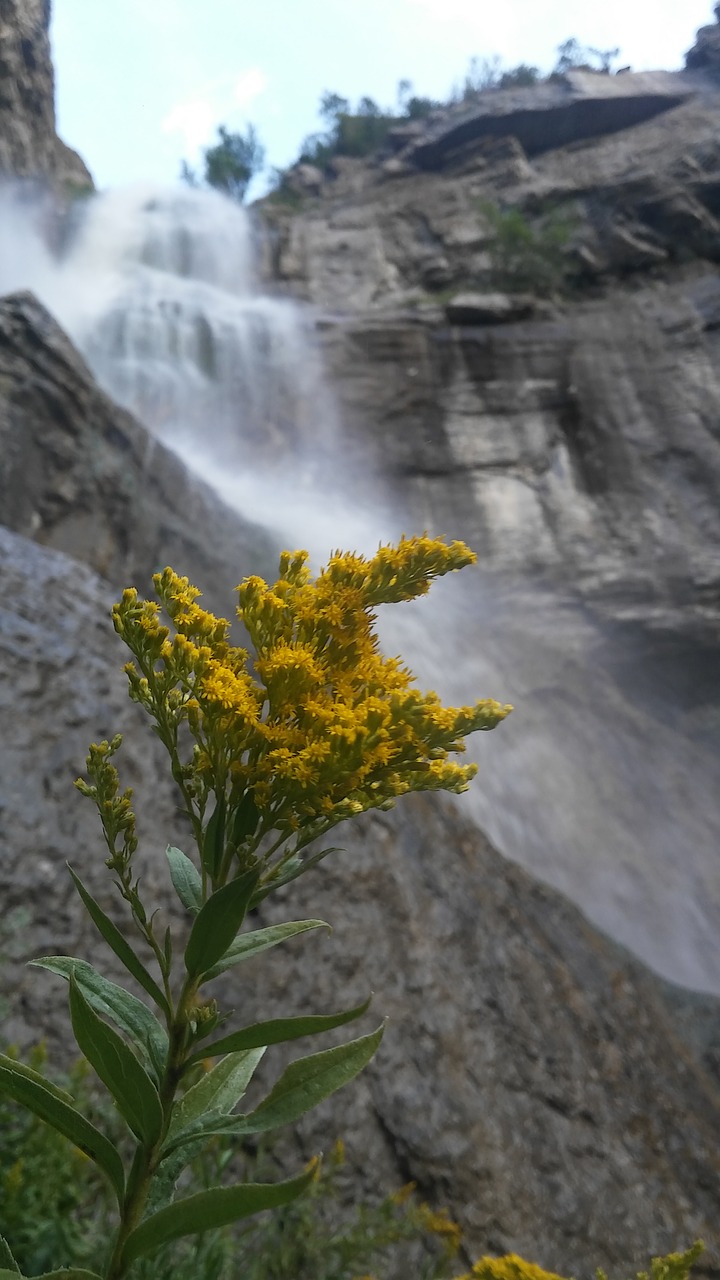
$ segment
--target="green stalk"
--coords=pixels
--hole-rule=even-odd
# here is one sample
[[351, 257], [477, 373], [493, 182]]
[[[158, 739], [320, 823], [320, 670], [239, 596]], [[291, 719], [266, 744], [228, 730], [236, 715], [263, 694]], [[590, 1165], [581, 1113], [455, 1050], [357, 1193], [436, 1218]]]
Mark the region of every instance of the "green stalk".
[[141, 1222], [154, 1176], [160, 1160], [160, 1152], [169, 1126], [177, 1090], [188, 1054], [188, 1012], [197, 993], [197, 982], [188, 978], [182, 992], [170, 1029], [170, 1040], [167, 1062], [160, 1088], [160, 1097], [164, 1118], [163, 1128], [157, 1142], [150, 1147], [138, 1142], [130, 1171], [125, 1198], [112, 1253], [104, 1280], [121, 1280], [127, 1270], [124, 1254], [128, 1238]]

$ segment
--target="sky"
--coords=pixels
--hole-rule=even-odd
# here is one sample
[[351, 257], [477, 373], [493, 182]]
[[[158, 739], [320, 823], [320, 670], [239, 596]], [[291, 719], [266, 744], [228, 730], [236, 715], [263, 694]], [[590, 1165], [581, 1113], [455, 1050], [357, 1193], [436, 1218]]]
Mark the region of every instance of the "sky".
[[[201, 164], [203, 148], [214, 143], [220, 123], [235, 131], [254, 123], [266, 148], [268, 167], [286, 167], [297, 155], [302, 139], [322, 126], [316, 109], [322, 92], [330, 89], [354, 101], [367, 94], [385, 108], [395, 105], [399, 80], [411, 79], [415, 94], [443, 99], [464, 76], [471, 57], [499, 56], [507, 67], [523, 62], [550, 71], [559, 43], [571, 37], [598, 49], [620, 48], [619, 66], [678, 69], [698, 27], [712, 21], [712, 0], [611, 0], [579, 7], [574, 0], [334, 0], [54, 0], [51, 33], [56, 74], [58, 133], [83, 156], [100, 190], [136, 182], [173, 183], [184, 159], [194, 167]], [[261, 191], [268, 175], [254, 184], [255, 195]]]

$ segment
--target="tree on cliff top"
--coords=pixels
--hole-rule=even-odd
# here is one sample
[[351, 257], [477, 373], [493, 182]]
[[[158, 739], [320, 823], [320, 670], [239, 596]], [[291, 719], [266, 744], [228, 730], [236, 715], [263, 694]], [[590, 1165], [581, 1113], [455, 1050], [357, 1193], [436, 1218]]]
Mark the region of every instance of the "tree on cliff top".
[[[245, 133], [232, 133], [222, 124], [218, 129], [219, 141], [213, 146], [204, 150], [204, 180], [207, 185], [242, 203], [251, 178], [263, 169], [265, 158], [265, 151], [254, 125], [248, 124]], [[198, 186], [198, 177], [186, 162], [182, 162], [181, 179], [192, 186]]]

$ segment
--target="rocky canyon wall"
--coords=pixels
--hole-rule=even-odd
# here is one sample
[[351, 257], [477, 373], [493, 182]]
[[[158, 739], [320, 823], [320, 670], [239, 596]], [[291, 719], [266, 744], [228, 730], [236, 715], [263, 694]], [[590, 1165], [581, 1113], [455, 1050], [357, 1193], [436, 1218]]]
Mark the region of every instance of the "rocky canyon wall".
[[[485, 94], [486, 101], [413, 126], [398, 156], [367, 162], [339, 158], [336, 172], [302, 195], [290, 211], [270, 200], [261, 210], [268, 227], [265, 274], [317, 307], [319, 332], [343, 410], [349, 452], [370, 467], [406, 508], [408, 521], [467, 535], [489, 568], [562, 580], [598, 602], [614, 596], [617, 613], [675, 613], [674, 625], [715, 623], [720, 606], [720, 444], [717, 426], [717, 361], [720, 156], [717, 141], [720, 90], [710, 74], [684, 72], [614, 76], [573, 73], [559, 84]], [[519, 210], [532, 228], [561, 213], [573, 229], [565, 246], [567, 290], [498, 294], [488, 205]]]

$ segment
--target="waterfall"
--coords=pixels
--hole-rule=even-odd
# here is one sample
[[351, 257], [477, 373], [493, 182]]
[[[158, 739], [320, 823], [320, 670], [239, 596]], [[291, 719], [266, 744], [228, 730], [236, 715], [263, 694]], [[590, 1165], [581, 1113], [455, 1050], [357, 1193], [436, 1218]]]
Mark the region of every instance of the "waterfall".
[[156, 436], [180, 452], [197, 449], [198, 442], [217, 465], [238, 471], [261, 464], [277, 470], [291, 461], [309, 466], [324, 442], [311, 436], [318, 411], [321, 430], [328, 425], [328, 404], [313, 351], [298, 309], [289, 302], [261, 296], [253, 287], [253, 240], [247, 212], [212, 192], [135, 190], [110, 194], [93, 203], [72, 251], [73, 270], [99, 280], [99, 307], [76, 317], [74, 334], [105, 390], [143, 421]]
[[[192, 469], [249, 518], [276, 528], [281, 536], [305, 537], [319, 557], [333, 541], [333, 521], [341, 511], [355, 545], [372, 546], [377, 537], [359, 513], [351, 518], [341, 497], [328, 499], [331, 478], [342, 469], [333, 399], [321, 373], [309, 309], [258, 292], [253, 265], [257, 246], [247, 210], [213, 192], [136, 186], [93, 197], [75, 208], [60, 260], [45, 248], [48, 211], [12, 187], [0, 202], [0, 224], [8, 228], [0, 255], [0, 293], [28, 286], [46, 303], [75, 342], [104, 390], [143, 422], [155, 438], [172, 448]], [[326, 494], [321, 509], [307, 496], [320, 487]]]
[[[569, 595], [541, 590], [527, 581], [501, 582], [475, 569], [437, 585], [429, 600], [381, 611], [381, 631], [386, 649], [402, 652], [422, 683], [457, 705], [486, 695], [517, 704], [516, 713], [492, 735], [478, 735], [473, 749], [482, 771], [458, 803], [506, 855], [567, 894], [596, 923], [670, 979], [720, 993], [720, 875], [718, 871], [720, 762], [711, 725], [697, 729], [691, 712], [708, 694], [698, 651], [683, 651], [679, 641], [663, 661], [639, 632], [603, 625]], [[248, 213], [211, 192], [134, 190], [94, 198], [82, 208], [60, 259], [48, 252], [28, 208], [11, 192], [0, 211], [0, 290], [33, 287], [70, 333], [106, 391], [129, 409], [242, 513], [276, 531], [286, 546], [308, 546], [317, 562], [338, 544], [367, 551], [399, 534], [396, 515], [343, 498], [343, 435], [318, 361], [309, 309], [259, 293], [253, 271], [255, 244]], [[437, 855], [450, 861], [460, 854], [450, 847]], [[698, 675], [690, 689], [688, 670]]]

